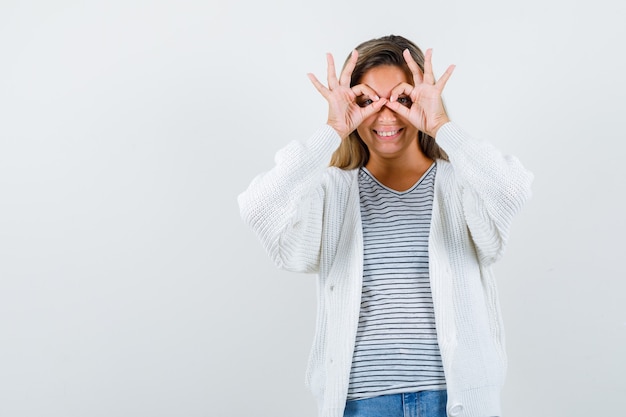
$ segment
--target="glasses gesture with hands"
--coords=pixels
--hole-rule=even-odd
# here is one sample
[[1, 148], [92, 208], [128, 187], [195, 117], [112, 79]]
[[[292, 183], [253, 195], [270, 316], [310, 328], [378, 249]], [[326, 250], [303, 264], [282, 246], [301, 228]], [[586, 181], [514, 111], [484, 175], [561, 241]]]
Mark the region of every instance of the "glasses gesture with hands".
[[[327, 75], [328, 87], [324, 86], [312, 73], [307, 74], [314, 86], [327, 101], [329, 106], [327, 124], [335, 129], [341, 137], [345, 138], [361, 124], [365, 119], [381, 110], [385, 106], [392, 110], [407, 120], [419, 130], [433, 137], [438, 129], [449, 120], [442, 101], [442, 92], [454, 69], [454, 65], [450, 65], [440, 79], [436, 81], [432, 69], [432, 49], [428, 49], [425, 54], [424, 71], [423, 73], [407, 49], [403, 52], [403, 56], [412, 74], [414, 86], [409, 83], [400, 83], [393, 89], [389, 98], [381, 98], [372, 88], [365, 84], [360, 84], [350, 87], [351, 76], [358, 60], [358, 52], [354, 49], [338, 79], [332, 54], [327, 53]], [[357, 101], [360, 96], [366, 96], [370, 99], [361, 104]], [[399, 97], [403, 98], [402, 102], [398, 101]]]

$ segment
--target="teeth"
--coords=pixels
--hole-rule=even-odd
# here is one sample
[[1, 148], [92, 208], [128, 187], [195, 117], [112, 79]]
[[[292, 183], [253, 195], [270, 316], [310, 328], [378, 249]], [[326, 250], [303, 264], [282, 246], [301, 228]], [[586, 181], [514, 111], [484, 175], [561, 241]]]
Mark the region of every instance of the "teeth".
[[393, 130], [395, 131], [378, 132], [377, 133], [381, 136], [383, 137], [387, 137], [392, 136], [398, 133], [398, 130]]

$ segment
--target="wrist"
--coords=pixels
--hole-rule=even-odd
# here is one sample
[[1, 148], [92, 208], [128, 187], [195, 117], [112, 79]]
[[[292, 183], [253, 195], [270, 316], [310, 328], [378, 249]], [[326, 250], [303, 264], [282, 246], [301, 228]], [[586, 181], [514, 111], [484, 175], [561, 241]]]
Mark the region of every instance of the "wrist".
[[450, 122], [450, 119], [446, 116], [437, 122], [431, 130], [430, 132], [427, 132], [431, 137], [436, 138], [437, 133], [442, 126]]
[[326, 124], [335, 130], [342, 140], [346, 138], [350, 135], [351, 132], [341, 128], [337, 127], [332, 123], [329, 121], [328, 120]]

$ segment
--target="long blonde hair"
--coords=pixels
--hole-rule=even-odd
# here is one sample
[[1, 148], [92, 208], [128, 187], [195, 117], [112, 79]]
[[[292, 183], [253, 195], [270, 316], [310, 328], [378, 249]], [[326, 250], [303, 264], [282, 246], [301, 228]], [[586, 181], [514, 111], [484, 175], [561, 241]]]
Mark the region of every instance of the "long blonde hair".
[[[375, 67], [386, 65], [396, 66], [405, 72], [408, 80], [413, 80], [412, 75], [403, 57], [403, 50], [408, 49], [421, 70], [424, 71], [424, 55], [417, 45], [402, 36], [390, 35], [361, 43], [356, 49], [359, 55], [356, 65], [351, 77], [351, 86], [357, 85], [367, 71]], [[334, 166], [346, 170], [359, 168], [366, 165], [369, 159], [369, 150], [355, 130], [342, 142], [331, 158], [330, 166]], [[448, 160], [446, 153], [442, 150], [431, 136], [419, 131], [418, 136], [418, 143], [423, 153], [429, 158]], [[345, 60], [344, 67], [350, 57]]]

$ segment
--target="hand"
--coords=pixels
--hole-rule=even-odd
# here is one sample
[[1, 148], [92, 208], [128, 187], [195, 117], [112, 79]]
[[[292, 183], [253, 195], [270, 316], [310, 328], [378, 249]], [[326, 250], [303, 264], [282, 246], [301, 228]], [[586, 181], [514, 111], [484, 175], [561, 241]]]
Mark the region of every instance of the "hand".
[[[327, 124], [334, 128], [343, 140], [361, 124], [364, 119], [377, 112], [389, 101], [379, 98], [371, 88], [363, 84], [350, 87], [351, 76], [357, 62], [358, 54], [355, 49], [338, 80], [337, 77], [333, 58], [331, 54], [327, 54], [327, 73], [328, 87], [324, 86], [312, 73], [307, 74], [312, 83], [327, 101], [329, 106]], [[358, 97], [366, 94], [373, 102], [362, 107], [356, 101]]]
[[[434, 138], [439, 128], [449, 121], [441, 96], [443, 90], [455, 67], [454, 65], [450, 65], [438, 81], [435, 81], [432, 68], [432, 49], [426, 50], [423, 73], [407, 49], [402, 53], [413, 76], [414, 86], [403, 82], [393, 89], [387, 107], [398, 113], [421, 131]], [[411, 101], [410, 108], [396, 101], [401, 94], [409, 97]]]

